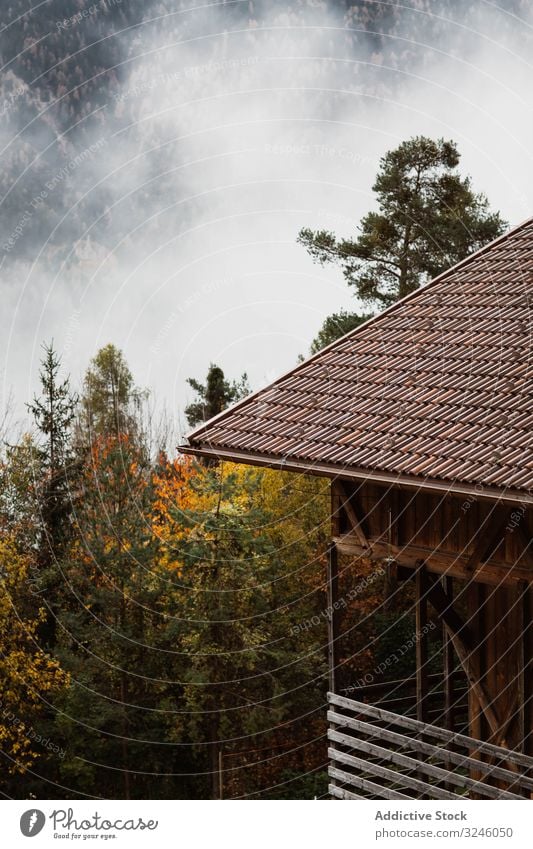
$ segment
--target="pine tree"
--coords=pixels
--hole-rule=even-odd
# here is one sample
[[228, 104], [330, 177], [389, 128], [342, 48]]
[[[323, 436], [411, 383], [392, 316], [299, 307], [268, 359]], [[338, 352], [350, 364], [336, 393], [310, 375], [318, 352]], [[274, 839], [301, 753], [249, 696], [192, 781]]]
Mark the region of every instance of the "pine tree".
[[218, 366], [211, 364], [208, 371], [205, 385], [190, 377], [187, 381], [197, 394], [197, 399], [185, 408], [185, 413], [189, 425], [193, 427], [206, 421], [221, 412], [229, 405], [247, 396], [251, 392], [246, 373], [242, 375], [239, 381], [226, 381], [223, 370]]
[[61, 362], [51, 343], [43, 345], [44, 353], [40, 373], [41, 393], [40, 397], [35, 396], [32, 403], [28, 407], [33, 416], [38, 432], [38, 468], [34, 465], [34, 486], [40, 518], [37, 561], [41, 573], [42, 589], [47, 589], [48, 616], [46, 626], [43, 630], [43, 638], [50, 647], [55, 641], [55, 610], [60, 603], [57, 593], [61, 582], [57, 567], [65, 547], [69, 532], [72, 507], [72, 491], [75, 487], [75, 471], [70, 443], [71, 430], [76, 414], [77, 396], [71, 391], [69, 377], [61, 382], [59, 378]]
[[[154, 775], [180, 770], [176, 760], [180, 751], [169, 745], [175, 732], [175, 706], [181, 677], [169, 627], [172, 605], [169, 589], [172, 583], [155, 525], [154, 470], [141, 419], [141, 404], [144, 394], [135, 388], [133, 376], [120, 350], [109, 344], [92, 361], [85, 377], [78, 445], [80, 497], [76, 507], [71, 540], [62, 564], [67, 597], [59, 616], [59, 653], [73, 680], [64, 704], [61, 726], [70, 755], [62, 766], [62, 780], [83, 792], [111, 797], [138, 798], [151, 794]], [[163, 797], [180, 791], [165, 779], [157, 783], [156, 795]], [[85, 764], [86, 751], [91, 751], [93, 764]], [[84, 717], [84, 724], [76, 722], [79, 715]]]
[[310, 353], [314, 354], [354, 329], [371, 317], [369, 314], [365, 314], [349, 313], [342, 310], [338, 313], [332, 314], [326, 318], [319, 332], [313, 341], [310, 348]]

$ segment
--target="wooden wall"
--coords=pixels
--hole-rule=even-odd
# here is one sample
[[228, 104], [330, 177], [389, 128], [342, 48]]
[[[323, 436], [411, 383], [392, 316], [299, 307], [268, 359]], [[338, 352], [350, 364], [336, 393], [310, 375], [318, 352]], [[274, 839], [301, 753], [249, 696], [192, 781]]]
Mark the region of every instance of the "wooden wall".
[[[348, 553], [362, 553], [375, 559], [387, 557], [402, 570], [404, 580], [416, 576], [417, 588], [426, 587], [428, 602], [434, 603], [469, 680], [469, 716], [471, 736], [533, 755], [533, 723], [531, 705], [533, 697], [533, 648], [531, 622], [533, 606], [533, 557], [530, 550], [533, 517], [531, 507], [506, 505], [485, 500], [481, 497], [438, 494], [376, 484], [335, 481], [332, 486], [333, 537], [339, 550]], [[453, 578], [453, 604], [450, 597], [450, 578]]]

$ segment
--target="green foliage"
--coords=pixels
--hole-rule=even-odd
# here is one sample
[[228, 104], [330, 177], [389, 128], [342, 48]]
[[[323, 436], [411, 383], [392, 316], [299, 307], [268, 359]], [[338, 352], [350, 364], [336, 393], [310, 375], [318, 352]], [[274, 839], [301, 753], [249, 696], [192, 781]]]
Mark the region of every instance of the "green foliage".
[[40, 370], [41, 397], [34, 397], [33, 402], [27, 405], [32, 414], [39, 432], [48, 440], [45, 455], [45, 467], [49, 469], [52, 477], [67, 461], [69, 433], [76, 414], [77, 396], [71, 392], [69, 377], [62, 382], [58, 381], [61, 360], [51, 344], [43, 345], [44, 355]]
[[[151, 793], [142, 773], [146, 764], [146, 740], [169, 741], [172, 715], [163, 709], [177, 694], [174, 657], [165, 615], [172, 614], [168, 575], [160, 568], [159, 543], [151, 528], [153, 493], [150, 470], [143, 453], [127, 435], [101, 438], [93, 446], [82, 475], [83, 501], [77, 506], [75, 528], [70, 550], [62, 566], [68, 593], [59, 613], [60, 637], [58, 652], [73, 681], [63, 706], [61, 726], [71, 757], [60, 767], [65, 780], [75, 781], [78, 790], [94, 793], [97, 788], [105, 788], [105, 795], [135, 797]], [[150, 766], [155, 772], [172, 770], [170, 748], [153, 746], [150, 750]], [[79, 759], [84, 760], [90, 751], [93, 764], [79, 775]]]
[[420, 136], [404, 142], [383, 156], [373, 188], [377, 198], [378, 212], [369, 212], [361, 221], [360, 234], [356, 238], [342, 239], [327, 231], [302, 228], [297, 241], [305, 246], [314, 260], [322, 264], [333, 261], [342, 268], [345, 278], [363, 301], [381, 306], [389, 305], [502, 233], [507, 225], [497, 212], [491, 212], [486, 196], [473, 192], [470, 177], [462, 178], [458, 170], [460, 155], [454, 141], [434, 140]]
[[59, 382], [60, 359], [51, 344], [43, 345], [44, 353], [40, 373], [41, 393], [40, 397], [35, 396], [32, 403], [27, 405], [34, 419], [37, 428], [41, 465], [38, 493], [43, 535], [40, 561], [46, 567], [57, 554], [62, 540], [65, 535], [70, 509], [70, 495], [69, 466], [73, 460], [70, 444], [71, 430], [76, 414], [78, 396], [71, 391], [69, 378]]
[[369, 314], [360, 315], [356, 313], [350, 313], [342, 309], [339, 313], [334, 313], [326, 318], [320, 330], [311, 345], [310, 353], [314, 354], [359, 326], [372, 316]]
[[43, 346], [44, 352], [40, 373], [41, 393], [40, 397], [35, 396], [28, 408], [33, 416], [37, 429], [39, 461], [39, 472], [34, 479], [34, 488], [39, 519], [38, 523], [37, 558], [41, 588], [47, 587], [48, 614], [46, 624], [40, 632], [44, 642], [50, 649], [55, 641], [55, 609], [59, 604], [58, 591], [61, 581], [57, 565], [70, 533], [72, 505], [71, 492], [76, 485], [71, 446], [71, 429], [75, 418], [78, 398], [71, 390], [69, 377], [60, 383], [59, 376], [61, 362], [51, 343]]
[[327, 797], [329, 780], [327, 772], [322, 770], [308, 773], [302, 773], [295, 770], [283, 770], [279, 776], [279, 784], [260, 798], [269, 799], [298, 800], [312, 800]]
[[126, 433], [139, 435], [139, 412], [146, 393], [134, 386], [133, 377], [122, 352], [111, 343], [98, 351], [86, 373], [84, 381], [84, 388], [81, 400], [82, 412], [80, 426], [86, 441], [91, 442], [97, 436]]
[[[236, 474], [223, 465], [206, 472], [201, 484], [205, 493], [212, 496], [207, 509], [186, 510], [181, 516], [191, 531], [175, 544], [183, 564], [179, 604], [188, 621], [183, 627], [180, 642], [188, 657], [188, 668], [185, 675], [184, 700], [190, 714], [187, 730], [197, 742], [210, 740], [214, 751], [221, 741], [251, 736], [273, 729], [288, 717], [289, 704], [283, 694], [290, 692], [292, 710], [307, 698], [324, 671], [322, 654], [300, 650], [286, 607], [286, 565], [279, 548], [267, 530], [270, 518], [258, 504], [257, 494], [261, 481], [254, 471]], [[212, 750], [213, 796], [218, 795], [216, 757]]]

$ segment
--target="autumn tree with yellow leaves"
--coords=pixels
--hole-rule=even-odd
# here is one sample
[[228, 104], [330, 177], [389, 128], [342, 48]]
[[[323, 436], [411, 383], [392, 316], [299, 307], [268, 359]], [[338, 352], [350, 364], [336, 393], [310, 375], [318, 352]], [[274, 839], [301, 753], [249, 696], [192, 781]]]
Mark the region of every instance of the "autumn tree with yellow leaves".
[[32, 579], [32, 563], [29, 556], [21, 553], [13, 540], [4, 535], [0, 540], [0, 680], [2, 684], [0, 692], [0, 746], [4, 762], [3, 772], [9, 775], [23, 774], [40, 760], [51, 754], [62, 755], [60, 740], [48, 737], [45, 717], [53, 708], [59, 693], [68, 686], [68, 677], [61, 669], [59, 663], [39, 647], [37, 632], [46, 615]]

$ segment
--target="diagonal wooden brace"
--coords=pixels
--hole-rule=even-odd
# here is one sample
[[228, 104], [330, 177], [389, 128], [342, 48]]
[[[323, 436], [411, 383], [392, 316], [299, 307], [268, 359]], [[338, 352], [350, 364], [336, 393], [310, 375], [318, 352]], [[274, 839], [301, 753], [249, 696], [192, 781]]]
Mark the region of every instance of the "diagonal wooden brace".
[[428, 587], [427, 594], [429, 600], [443, 620], [444, 626], [467, 678], [469, 684], [476, 696], [486, 718], [497, 745], [509, 748], [505, 736], [508, 724], [502, 724], [492, 704], [492, 700], [483, 685], [478, 679], [472, 667], [471, 656], [474, 646], [472, 636], [469, 629], [455, 609], [451, 600], [440, 584], [432, 583]]
[[342, 500], [341, 506], [344, 510], [351, 526], [361, 545], [365, 548], [370, 549], [370, 544], [364, 532], [361, 519], [357, 514], [355, 507], [342, 481], [338, 481], [339, 490]]

